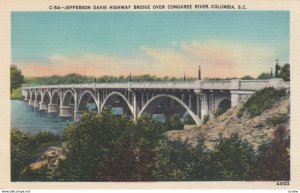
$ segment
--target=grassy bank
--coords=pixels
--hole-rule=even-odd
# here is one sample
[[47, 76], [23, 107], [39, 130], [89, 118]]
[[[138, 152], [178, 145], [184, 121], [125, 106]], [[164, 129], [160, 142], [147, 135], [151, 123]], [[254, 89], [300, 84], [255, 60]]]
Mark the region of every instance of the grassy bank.
[[22, 100], [23, 98], [22, 94], [21, 93], [21, 88], [16, 88], [18, 89], [13, 89], [11, 93], [10, 94], [10, 99], [13, 100]]

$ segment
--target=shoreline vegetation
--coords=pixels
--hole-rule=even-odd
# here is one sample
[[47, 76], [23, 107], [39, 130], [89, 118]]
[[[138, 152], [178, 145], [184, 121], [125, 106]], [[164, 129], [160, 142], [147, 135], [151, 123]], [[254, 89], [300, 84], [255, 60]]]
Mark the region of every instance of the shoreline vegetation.
[[13, 89], [10, 95], [10, 99], [13, 100], [23, 100], [24, 98], [21, 93], [21, 88], [19, 87], [20, 88]]
[[[290, 138], [289, 130], [284, 123], [289, 122], [289, 112], [283, 120], [275, 120], [271, 123], [274, 128], [273, 138], [262, 142], [255, 151], [251, 143], [241, 138], [240, 133], [234, 133], [227, 137], [219, 136], [213, 149], [208, 149], [204, 144], [204, 136], [199, 136], [198, 145], [194, 147], [179, 139], [172, 141], [166, 136], [166, 132], [174, 130], [174, 126], [178, 126], [179, 119], [175, 118], [167, 124], [159, 123], [146, 114], [139, 118], [136, 123], [125, 116], [113, 115], [109, 109], [105, 109], [101, 115], [87, 111], [79, 122], [72, 123], [64, 129], [63, 137], [46, 132], [35, 134], [29, 134], [12, 129], [11, 133], [12, 181], [138, 181], [255, 181], [267, 181], [290, 180]], [[288, 97], [288, 92], [268, 88], [256, 93], [248, 103], [239, 107], [244, 116], [251, 116], [253, 111], [258, 118], [263, 111], [267, 111], [272, 107], [260, 105], [264, 102], [257, 98], [266, 97], [275, 104]], [[178, 131], [184, 129], [180, 127]]]

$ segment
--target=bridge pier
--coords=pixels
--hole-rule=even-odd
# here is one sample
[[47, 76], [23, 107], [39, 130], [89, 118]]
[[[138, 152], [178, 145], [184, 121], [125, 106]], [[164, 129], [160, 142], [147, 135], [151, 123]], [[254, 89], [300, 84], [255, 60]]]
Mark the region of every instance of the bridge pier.
[[64, 117], [73, 117], [74, 115], [74, 107], [72, 106], [62, 106], [61, 105], [60, 110], [59, 116]]
[[202, 95], [201, 93], [201, 103], [200, 101], [201, 105], [201, 120], [203, 120], [206, 116], [210, 115], [209, 114], [208, 99], [207, 94], [203, 93]]
[[81, 111], [75, 110], [74, 113], [74, 122], [79, 121], [81, 118], [84, 112], [85, 111]]
[[48, 109], [48, 105], [43, 102], [40, 102], [39, 105], [39, 110], [43, 111], [41, 110], [43, 110], [47, 111]]
[[57, 104], [48, 104], [48, 113], [52, 113], [60, 111], [59, 110], [59, 105]]
[[39, 101], [35, 100], [33, 103], [33, 105], [35, 108], [39, 108]]
[[34, 101], [30, 99], [28, 102], [29, 107], [30, 106], [34, 106]]

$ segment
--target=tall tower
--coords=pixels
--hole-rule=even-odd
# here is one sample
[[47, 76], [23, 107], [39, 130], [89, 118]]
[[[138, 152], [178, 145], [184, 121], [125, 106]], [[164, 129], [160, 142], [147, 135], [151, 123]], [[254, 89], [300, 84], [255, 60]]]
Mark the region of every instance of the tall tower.
[[199, 64], [198, 75], [198, 80], [201, 80], [201, 68]]

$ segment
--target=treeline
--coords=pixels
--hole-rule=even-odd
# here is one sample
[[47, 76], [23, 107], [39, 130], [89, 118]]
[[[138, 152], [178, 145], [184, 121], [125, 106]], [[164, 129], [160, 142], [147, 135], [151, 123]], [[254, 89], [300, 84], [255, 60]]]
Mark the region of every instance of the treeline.
[[[256, 77], [256, 78], [249, 75], [245, 75], [245, 76], [239, 78], [235, 77], [220, 78], [216, 78], [208, 77], [204, 78], [204, 80], [225, 80], [240, 79], [245, 80], [262, 79], [267, 79], [276, 78], [273, 72], [269, 71], [271, 72], [263, 72]], [[290, 80], [290, 65], [291, 64], [287, 63], [279, 67], [279, 71], [278, 76], [277, 78], [281, 78], [285, 81], [289, 82]]]
[[[130, 81], [135, 82], [147, 81], [145, 82], [160, 81], [181, 81], [185, 80], [187, 81], [194, 80], [197, 78], [189, 77], [171, 77], [167, 76], [163, 77], [158, 77], [154, 75], [146, 74], [142, 75], [114, 76], [107, 76], [107, 75], [99, 77], [87, 76], [76, 74], [70, 74], [63, 76], [54, 75], [47, 77], [24, 77], [19, 69], [15, 65], [11, 65], [10, 72], [11, 70], [11, 93], [16, 89], [20, 87], [23, 82], [30, 85], [41, 85], [54, 84], [64, 84], [93, 83], [122, 82], [126, 82]], [[290, 64], [287, 63], [279, 67], [279, 77], [286, 81], [290, 81]], [[273, 77], [270, 72], [262, 72], [256, 79], [263, 79], [269, 79]], [[216, 78], [207, 77], [203, 80], [228, 80], [235, 79], [238, 77]], [[255, 78], [251, 76], [245, 75], [239, 79], [255, 79]], [[15, 91], [15, 96], [19, 93]], [[19, 96], [14, 97], [18, 98]]]
[[[254, 151], [253, 146], [246, 141], [241, 140], [237, 133], [228, 138], [224, 138], [220, 137], [214, 150], [206, 149], [201, 138], [197, 146], [193, 147], [183, 142], [177, 141], [169, 141], [164, 134], [168, 130], [172, 129], [172, 124], [163, 124], [153, 120], [149, 115], [144, 115], [138, 119], [135, 124], [129, 117], [113, 115], [109, 110], [105, 110], [101, 115], [89, 112], [85, 113], [80, 121], [69, 125], [64, 132], [64, 138], [66, 142], [67, 150], [67, 159], [60, 162], [59, 166], [55, 172], [50, 171], [45, 168], [41, 171], [25, 174], [20, 178], [15, 180], [56, 181], [211, 181], [228, 180], [232, 181], [253, 180], [265, 180], [269, 181], [278, 180], [290, 180], [290, 157], [289, 153], [290, 143], [290, 139], [288, 134], [283, 126], [278, 125], [275, 134], [275, 138], [262, 144], [257, 151]], [[12, 154], [13, 161], [16, 155]]]
[[[37, 77], [25, 78], [26, 85], [27, 84], [33, 85], [44, 84], [65, 84], [92, 83], [99, 83], [120, 82], [140, 82], [144, 81], [148, 82], [159, 81], [178, 81], [183, 80], [183, 76], [182, 78], [165, 76], [166, 77], [158, 77], [154, 75], [147, 74], [135, 76], [107, 76], [107, 75], [99, 77], [87, 76], [76, 74], [67, 74], [69, 75], [61, 76], [57, 76], [57, 75], [46, 77]], [[188, 81], [190, 80], [194, 80], [196, 79], [191, 77], [187, 77], [184, 79]]]

